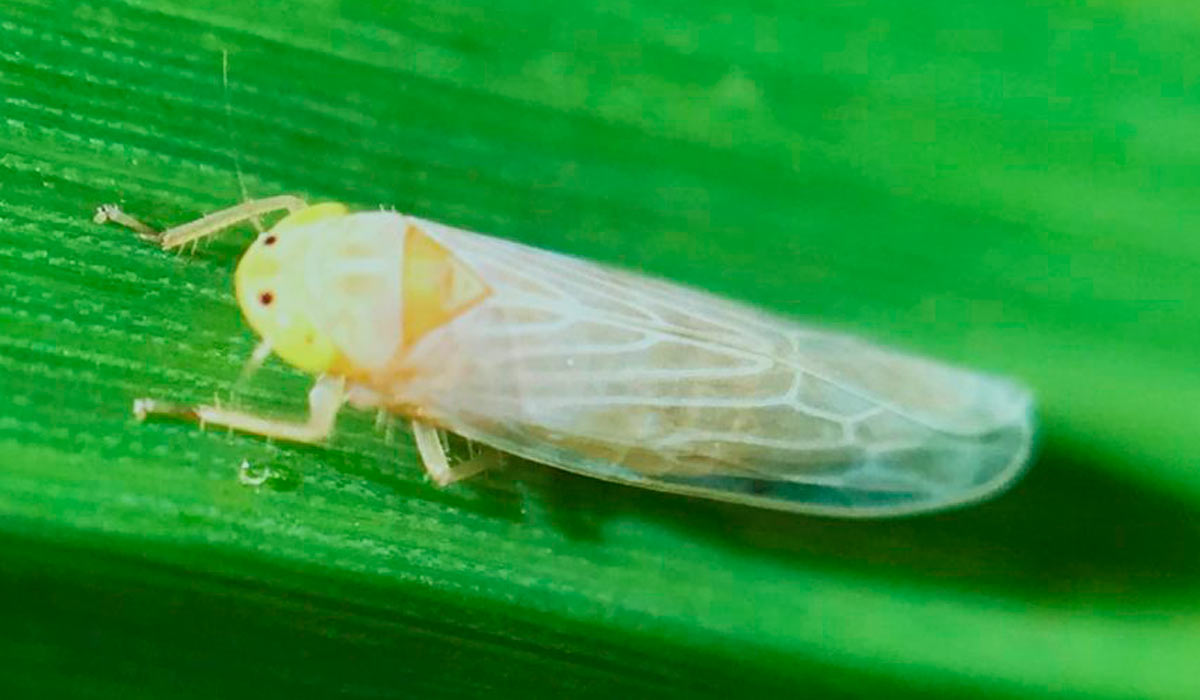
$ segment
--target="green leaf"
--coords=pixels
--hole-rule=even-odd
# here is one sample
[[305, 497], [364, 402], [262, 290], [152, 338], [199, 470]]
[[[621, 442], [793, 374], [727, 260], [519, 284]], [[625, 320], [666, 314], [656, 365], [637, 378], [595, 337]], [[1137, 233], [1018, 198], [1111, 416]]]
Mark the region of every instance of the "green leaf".
[[[1200, 334], [1199, 141], [1200, 16], [1183, 4], [1096, 2], [677, 2], [565, 3], [294, 0], [290, 3], [9, 0], [0, 11], [0, 613], [0, 683], [12, 696], [185, 697], [541, 695], [668, 697], [828, 695], [1198, 697], [1200, 501]], [[234, 396], [230, 392], [253, 343], [231, 296], [230, 273], [248, 230], [181, 256], [165, 254], [123, 230], [91, 222], [93, 207], [113, 200], [157, 225], [177, 224], [249, 197], [286, 193], [401, 211], [634, 269], [1028, 382], [1039, 395], [1042, 446], [1027, 479], [997, 501], [962, 511], [897, 521], [851, 522], [792, 516], [619, 487], [524, 463], [442, 491], [426, 482], [401, 424], [389, 440], [367, 415], [347, 413], [328, 447], [296, 447], [164, 421], [134, 423], [132, 398], [221, 399], [263, 410], [302, 412], [307, 378], [273, 363]], [[242, 460], [273, 475], [262, 488], [238, 482]]]

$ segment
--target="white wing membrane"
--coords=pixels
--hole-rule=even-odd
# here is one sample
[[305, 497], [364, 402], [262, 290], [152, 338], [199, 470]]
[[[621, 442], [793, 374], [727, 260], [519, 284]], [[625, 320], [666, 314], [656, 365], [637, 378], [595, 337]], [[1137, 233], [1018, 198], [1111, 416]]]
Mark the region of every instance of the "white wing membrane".
[[1028, 456], [1032, 433], [1030, 395], [1012, 383], [883, 349], [847, 336], [818, 331], [706, 294], [571, 258], [418, 220], [418, 224], [473, 269], [492, 287], [493, 295], [469, 313], [427, 337], [410, 353], [415, 378], [395, 387], [396, 400], [427, 407], [432, 417], [452, 430], [494, 447], [568, 470], [648, 487], [789, 510], [863, 516], [920, 511], [980, 498], [1013, 480]]

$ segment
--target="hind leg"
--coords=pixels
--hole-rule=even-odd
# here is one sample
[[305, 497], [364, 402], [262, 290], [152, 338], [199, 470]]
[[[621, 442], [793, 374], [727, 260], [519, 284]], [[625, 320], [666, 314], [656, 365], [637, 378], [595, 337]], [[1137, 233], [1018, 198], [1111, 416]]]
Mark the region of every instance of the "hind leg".
[[413, 419], [412, 424], [413, 435], [426, 472], [436, 484], [443, 487], [476, 475], [499, 464], [502, 458], [502, 454], [490, 450], [484, 454], [474, 456], [459, 464], [450, 466], [446, 445], [442, 439], [442, 430], [429, 424]]

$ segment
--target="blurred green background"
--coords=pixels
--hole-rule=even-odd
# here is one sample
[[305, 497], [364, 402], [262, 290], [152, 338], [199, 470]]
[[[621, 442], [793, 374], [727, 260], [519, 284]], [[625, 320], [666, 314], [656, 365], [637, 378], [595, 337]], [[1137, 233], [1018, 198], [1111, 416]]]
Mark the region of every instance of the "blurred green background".
[[[1048, 0], [748, 2], [629, 0], [614, 3], [96, 0], [6, 0], [0, 15], [0, 684], [8, 697], [403, 697], [466, 696], [701, 697], [753, 692], [792, 696], [1200, 697], [1200, 370], [1200, 236], [1200, 12], [1189, 3]], [[172, 422], [133, 423], [129, 401], [144, 394], [302, 412], [308, 379], [273, 362], [232, 399], [230, 389], [254, 343], [232, 300], [230, 272], [248, 231], [176, 257], [89, 220], [95, 205], [115, 200], [159, 226], [181, 222], [242, 199], [285, 192], [401, 211], [663, 276], [938, 357], [1023, 378], [1040, 397], [1041, 454], [1024, 482], [994, 502], [956, 512], [897, 521], [849, 522], [777, 514], [624, 488], [525, 464], [441, 491], [425, 482], [402, 424], [389, 442], [366, 415], [346, 412], [329, 447], [293, 447]], [[243, 458], [275, 474], [261, 489], [237, 482]]]

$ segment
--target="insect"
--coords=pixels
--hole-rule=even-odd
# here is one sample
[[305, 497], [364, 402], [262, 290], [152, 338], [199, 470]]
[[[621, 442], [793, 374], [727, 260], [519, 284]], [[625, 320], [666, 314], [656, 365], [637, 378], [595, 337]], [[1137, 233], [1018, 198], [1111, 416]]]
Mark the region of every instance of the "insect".
[[236, 298], [250, 327], [262, 338], [254, 361], [272, 354], [314, 376], [307, 420], [291, 421], [207, 405], [187, 406], [151, 398], [134, 402], [137, 417], [165, 414], [288, 441], [317, 442], [329, 436], [342, 405], [385, 410], [411, 418], [417, 448], [432, 480], [445, 486], [487, 466], [482, 458], [451, 467], [438, 431], [448, 431], [495, 450], [589, 476], [646, 488], [775, 509], [851, 517], [896, 515], [938, 509], [991, 496], [1015, 480], [1029, 457], [1033, 431], [1031, 394], [1017, 383], [885, 349], [849, 336], [820, 330], [695, 290], [391, 211], [352, 212], [339, 203], [309, 204], [297, 197], [284, 195], [246, 202], [158, 234], [113, 206], [99, 209], [97, 220], [117, 220], [170, 250], [277, 210], [288, 214], [248, 246], [235, 271]]

